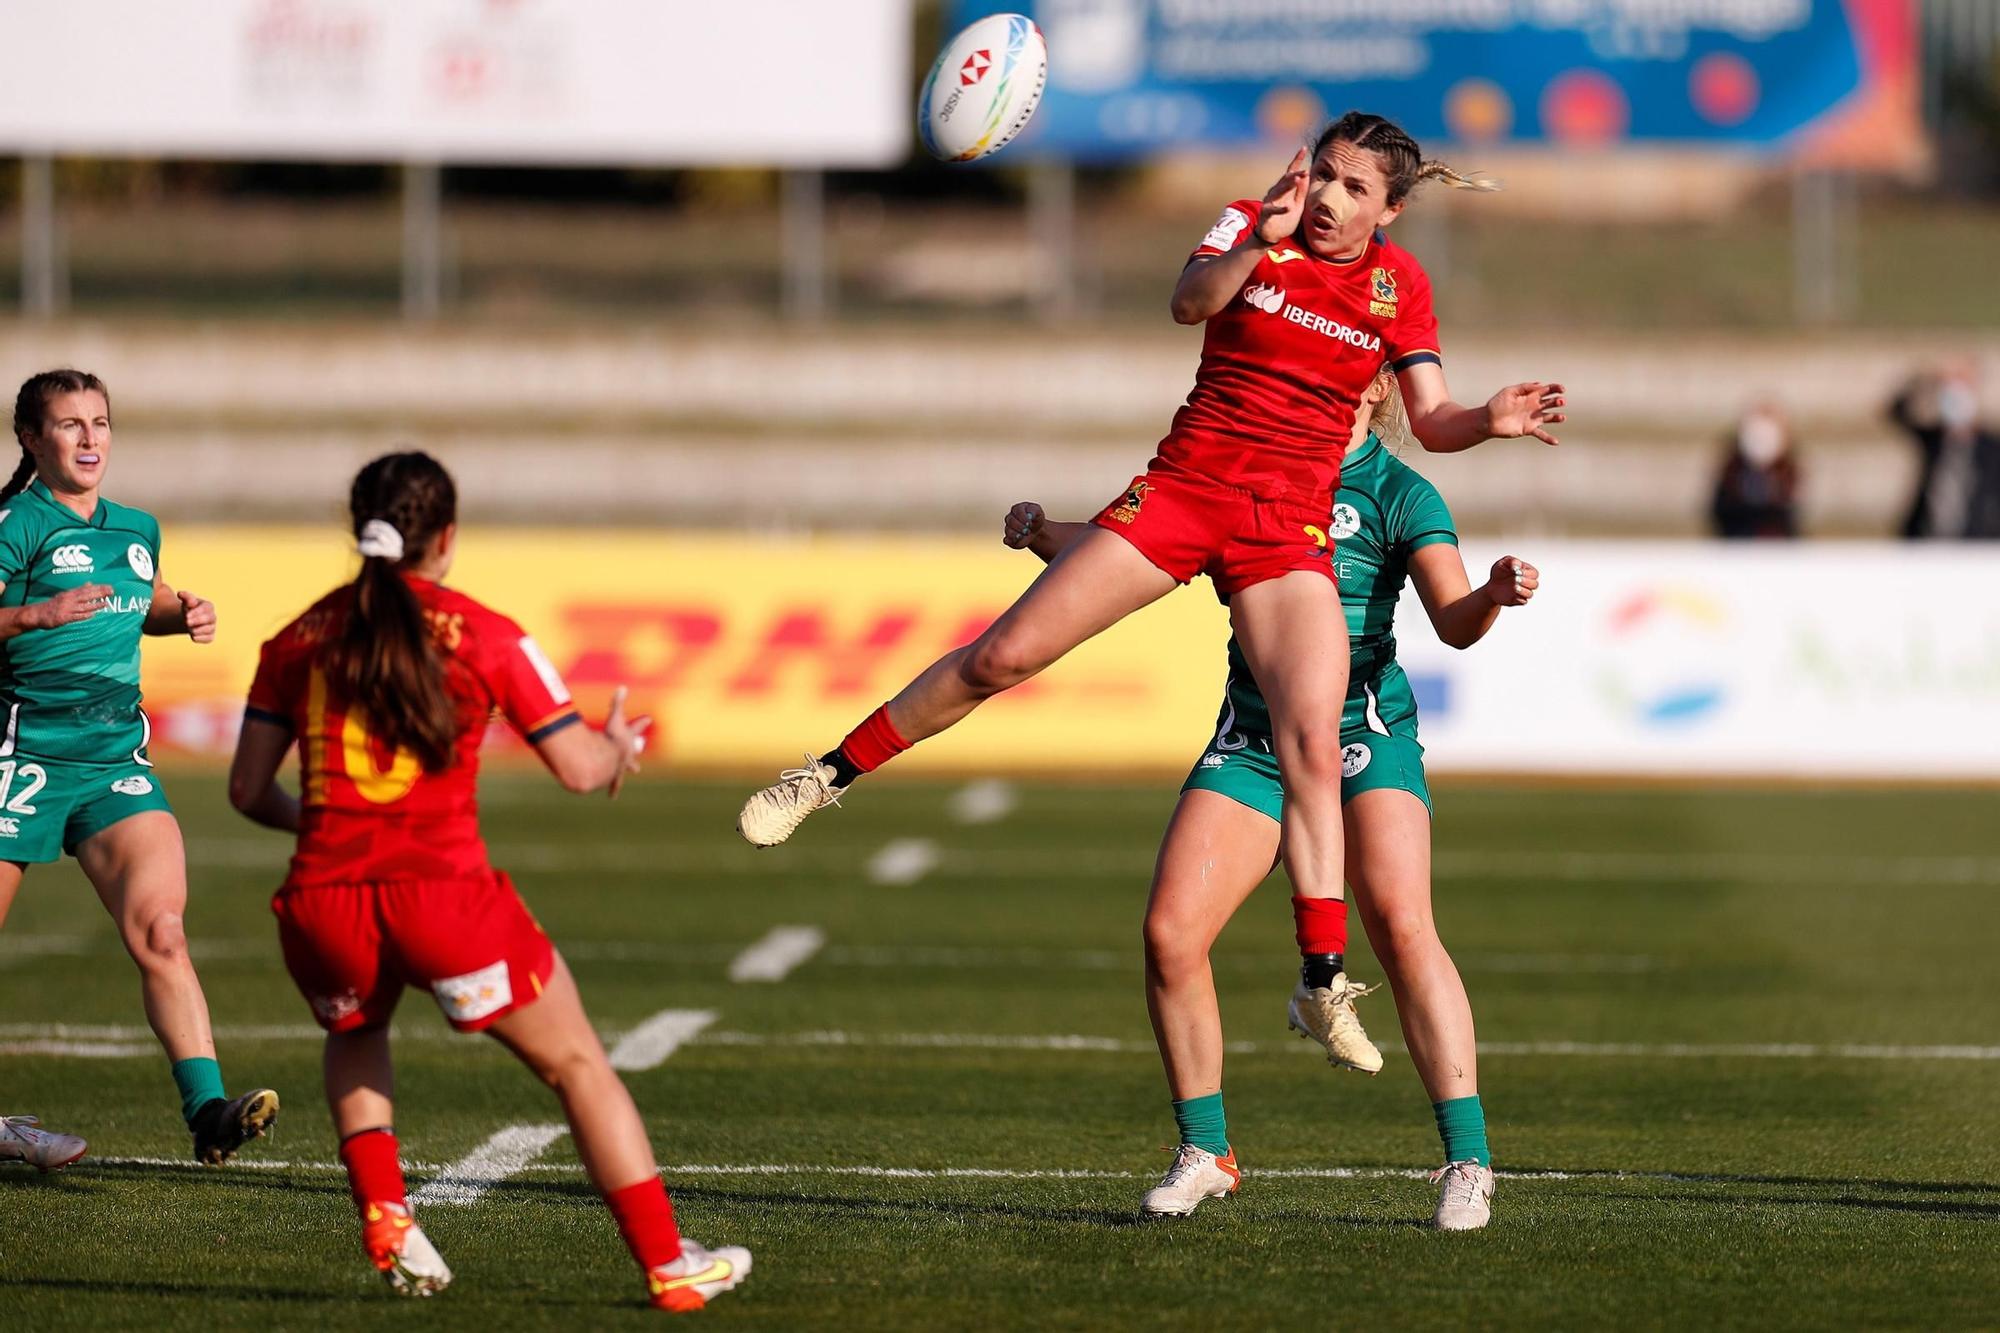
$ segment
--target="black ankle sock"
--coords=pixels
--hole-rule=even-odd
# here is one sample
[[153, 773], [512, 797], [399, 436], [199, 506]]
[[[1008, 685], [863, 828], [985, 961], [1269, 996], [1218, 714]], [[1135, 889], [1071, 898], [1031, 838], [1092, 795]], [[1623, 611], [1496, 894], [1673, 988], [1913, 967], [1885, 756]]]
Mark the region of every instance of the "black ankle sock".
[[839, 746], [820, 757], [819, 763], [834, 768], [835, 774], [831, 784], [835, 787], [846, 788], [864, 771], [855, 766]]
[[1305, 955], [1302, 962], [1301, 975], [1305, 985], [1311, 988], [1324, 988], [1330, 986], [1335, 976], [1344, 970], [1344, 955], [1339, 953]]

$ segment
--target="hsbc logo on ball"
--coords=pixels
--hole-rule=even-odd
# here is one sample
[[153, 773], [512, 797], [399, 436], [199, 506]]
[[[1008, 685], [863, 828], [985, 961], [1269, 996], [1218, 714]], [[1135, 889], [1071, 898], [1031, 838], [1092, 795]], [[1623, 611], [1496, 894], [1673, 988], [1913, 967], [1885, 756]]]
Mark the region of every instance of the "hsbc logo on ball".
[[969, 87], [977, 84], [984, 78], [992, 63], [990, 50], [981, 49], [972, 53], [961, 66], [960, 75], [960, 87]]

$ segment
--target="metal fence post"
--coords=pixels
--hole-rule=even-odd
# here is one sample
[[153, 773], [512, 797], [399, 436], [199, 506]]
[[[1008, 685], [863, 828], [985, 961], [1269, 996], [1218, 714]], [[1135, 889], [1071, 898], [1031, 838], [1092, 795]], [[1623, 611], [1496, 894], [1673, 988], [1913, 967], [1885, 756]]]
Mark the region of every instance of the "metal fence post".
[[1042, 318], [1052, 323], [1068, 322], [1078, 314], [1076, 248], [1075, 168], [1070, 162], [1038, 161], [1031, 166], [1028, 177], [1028, 208], [1030, 228], [1039, 262], [1039, 290], [1035, 298]]
[[403, 167], [402, 308], [405, 319], [420, 321], [435, 319], [442, 310], [443, 276], [443, 251], [441, 235], [442, 190], [441, 169], [436, 162], [407, 162]]
[[831, 287], [826, 256], [824, 172], [811, 169], [795, 169], [782, 172], [781, 232], [783, 309], [788, 318], [813, 323], [827, 317], [831, 304]]
[[62, 273], [62, 258], [55, 204], [55, 189], [52, 158], [40, 155], [24, 157], [21, 163], [22, 238], [21, 249], [21, 297], [23, 314], [34, 319], [55, 316], [66, 304], [67, 286]]

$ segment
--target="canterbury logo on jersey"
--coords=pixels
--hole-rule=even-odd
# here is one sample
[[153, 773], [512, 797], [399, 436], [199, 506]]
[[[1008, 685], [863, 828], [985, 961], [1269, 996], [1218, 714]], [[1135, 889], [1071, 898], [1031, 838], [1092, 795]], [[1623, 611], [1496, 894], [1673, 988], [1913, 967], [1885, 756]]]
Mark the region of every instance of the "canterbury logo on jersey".
[[52, 567], [56, 572], [71, 573], [89, 573], [95, 570], [89, 547], [83, 544], [74, 544], [56, 548], [52, 555]]

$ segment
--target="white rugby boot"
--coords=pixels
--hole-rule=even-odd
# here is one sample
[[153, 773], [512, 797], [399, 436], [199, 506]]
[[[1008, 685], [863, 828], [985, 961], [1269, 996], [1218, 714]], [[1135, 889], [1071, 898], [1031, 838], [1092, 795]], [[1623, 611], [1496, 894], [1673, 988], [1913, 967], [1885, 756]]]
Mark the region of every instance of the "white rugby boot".
[[1325, 1048], [1330, 1065], [1350, 1069], [1374, 1075], [1384, 1067], [1384, 1056], [1367, 1036], [1352, 1002], [1380, 988], [1356, 984], [1343, 972], [1335, 974], [1329, 987], [1309, 987], [1301, 979], [1288, 1005], [1288, 1027]]
[[1428, 1180], [1442, 1186], [1432, 1225], [1442, 1231], [1467, 1231], [1487, 1227], [1491, 1216], [1491, 1200], [1495, 1191], [1494, 1171], [1472, 1160], [1451, 1163], [1431, 1173]]
[[34, 1166], [43, 1173], [64, 1168], [84, 1156], [88, 1145], [82, 1137], [41, 1130], [37, 1116], [0, 1116], [0, 1161], [17, 1160]]
[[1207, 1199], [1228, 1196], [1236, 1191], [1241, 1179], [1233, 1150], [1223, 1158], [1189, 1143], [1178, 1146], [1173, 1162], [1158, 1185], [1146, 1193], [1141, 1202], [1141, 1213], [1148, 1216], [1190, 1216]]
[[363, 1211], [363, 1244], [370, 1260], [397, 1294], [415, 1297], [428, 1297], [445, 1289], [454, 1279], [451, 1271], [415, 1220], [407, 1205], [393, 1202], [370, 1202]]
[[781, 772], [778, 782], [753, 794], [740, 810], [736, 826], [741, 837], [754, 846], [771, 847], [785, 842], [808, 815], [837, 803], [845, 789], [831, 785], [836, 770], [807, 753], [804, 767]]
[[680, 1259], [653, 1268], [648, 1275], [649, 1298], [653, 1307], [677, 1313], [687, 1313], [700, 1310], [711, 1300], [734, 1289], [746, 1279], [752, 1268], [752, 1256], [748, 1249], [738, 1246], [725, 1246], [711, 1250], [683, 1236]]

